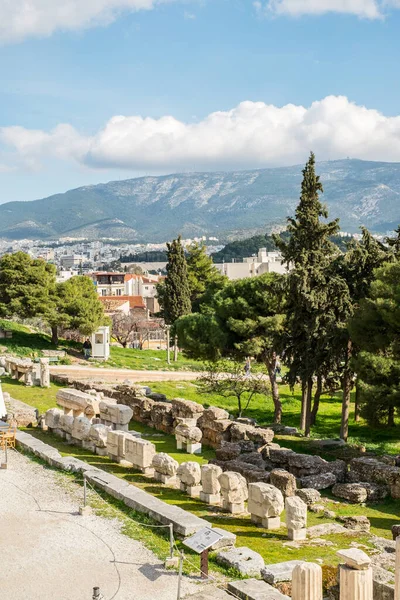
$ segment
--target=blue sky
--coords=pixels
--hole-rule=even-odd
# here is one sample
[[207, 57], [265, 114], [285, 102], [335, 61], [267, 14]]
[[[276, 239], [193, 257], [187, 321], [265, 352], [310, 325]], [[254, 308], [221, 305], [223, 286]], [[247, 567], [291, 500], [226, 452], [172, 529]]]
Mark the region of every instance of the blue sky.
[[400, 83], [398, 66], [400, 55], [400, 0], [357, 0], [171, 0], [85, 0], [85, 11], [78, 0], [25, 0], [25, 13], [21, 14], [23, 0], [0, 0], [0, 116], [0, 202], [38, 198], [86, 184], [141, 175], [197, 170], [254, 168], [301, 163], [312, 148], [321, 160], [350, 156], [372, 160], [400, 161]]

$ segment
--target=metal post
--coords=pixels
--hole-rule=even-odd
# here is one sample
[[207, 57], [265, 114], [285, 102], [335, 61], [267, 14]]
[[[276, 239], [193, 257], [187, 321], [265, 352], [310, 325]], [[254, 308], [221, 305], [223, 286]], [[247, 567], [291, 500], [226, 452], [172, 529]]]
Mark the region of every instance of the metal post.
[[8, 447], [7, 440], [5, 440], [4, 453], [5, 451], [5, 462], [0, 464], [1, 469], [7, 469], [8, 467]]
[[86, 505], [87, 499], [86, 501], [87, 495], [87, 486], [86, 477], [84, 474], [84, 495], [83, 506], [86, 507]]
[[181, 586], [183, 567], [183, 565], [184, 555], [182, 551], [180, 555], [179, 567], [178, 586], [177, 596], [177, 600], [181, 600]]
[[170, 530], [170, 558], [172, 559], [174, 556], [174, 540], [173, 529], [173, 525], [171, 522], [169, 526]]
[[92, 600], [104, 600], [104, 596], [101, 594], [100, 589], [99, 587], [94, 587], [93, 589], [93, 593]]

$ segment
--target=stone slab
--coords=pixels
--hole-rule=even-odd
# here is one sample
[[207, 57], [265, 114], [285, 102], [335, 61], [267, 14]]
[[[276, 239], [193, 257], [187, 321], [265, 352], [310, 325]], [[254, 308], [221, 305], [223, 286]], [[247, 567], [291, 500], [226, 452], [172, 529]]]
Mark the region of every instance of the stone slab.
[[274, 564], [267, 565], [261, 570], [261, 575], [265, 582], [269, 584], [274, 585], [280, 582], [292, 581], [292, 575], [294, 568], [298, 565], [303, 564], [304, 561], [298, 560], [293, 560]]
[[244, 580], [234, 581], [228, 583], [228, 591], [235, 595], [235, 597], [239, 598], [242, 600], [288, 600], [289, 597], [283, 594], [269, 584], [263, 581], [255, 579], [248, 579]]

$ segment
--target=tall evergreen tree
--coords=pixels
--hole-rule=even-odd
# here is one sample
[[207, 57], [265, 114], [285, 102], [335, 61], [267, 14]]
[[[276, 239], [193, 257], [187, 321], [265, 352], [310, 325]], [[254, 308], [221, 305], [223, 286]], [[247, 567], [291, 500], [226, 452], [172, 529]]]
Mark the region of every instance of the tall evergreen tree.
[[191, 303], [193, 311], [198, 311], [202, 300], [211, 286], [213, 292], [222, 287], [225, 279], [218, 271], [211, 258], [206, 254], [206, 245], [195, 242], [188, 248], [187, 261], [188, 283], [189, 281]]
[[399, 224], [394, 233], [396, 234], [392, 237], [387, 237], [386, 240], [387, 243], [391, 249], [394, 257], [396, 260], [400, 260], [400, 226]]
[[186, 259], [180, 236], [167, 245], [167, 254], [168, 260], [166, 269], [167, 275], [160, 297], [162, 304], [162, 311], [166, 324], [173, 324], [178, 318], [191, 312], [190, 290]]
[[[339, 341], [343, 350], [339, 355], [339, 361], [342, 366], [341, 372], [343, 393], [340, 438], [346, 441], [348, 437], [351, 391], [353, 386], [354, 370], [358, 350], [349, 332], [347, 323], [359, 306], [362, 300], [369, 297], [371, 285], [375, 277], [373, 272], [388, 260], [389, 256], [383, 245], [374, 238], [366, 228], [362, 228], [362, 237], [360, 241], [353, 240], [349, 243], [347, 252], [339, 257], [334, 264], [335, 271], [346, 283], [350, 301], [343, 324], [338, 323]], [[357, 405], [355, 411], [357, 415], [358, 409]]]
[[285, 355], [289, 370], [289, 381], [293, 386], [300, 378], [302, 385], [302, 410], [300, 426], [309, 436], [311, 425], [311, 414], [313, 379], [315, 375], [320, 375], [330, 356], [329, 342], [338, 317], [338, 311], [343, 310], [346, 302], [346, 287], [343, 281], [333, 275], [330, 268], [333, 258], [339, 251], [329, 238], [338, 232], [339, 228], [338, 220], [326, 222], [328, 215], [326, 207], [320, 202], [319, 194], [323, 192], [323, 186], [315, 170], [315, 156], [312, 152], [303, 172], [300, 201], [295, 214], [295, 218], [288, 218], [289, 241], [285, 241], [276, 236], [276, 242], [283, 255], [285, 262], [293, 267], [288, 276], [288, 290], [286, 318], [287, 340]]
[[385, 424], [393, 427], [395, 423], [395, 410], [400, 408], [400, 262], [385, 264], [376, 271], [376, 280], [371, 284], [370, 297], [362, 300], [349, 325], [352, 338], [360, 349], [355, 364], [360, 381], [360, 394], [363, 405], [361, 411], [371, 425]]

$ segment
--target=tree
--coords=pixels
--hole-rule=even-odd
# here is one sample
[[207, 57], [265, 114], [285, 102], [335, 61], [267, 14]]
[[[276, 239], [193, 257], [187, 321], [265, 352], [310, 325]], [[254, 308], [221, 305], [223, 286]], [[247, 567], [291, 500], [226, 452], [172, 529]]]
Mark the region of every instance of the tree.
[[162, 313], [167, 324], [173, 324], [178, 318], [191, 312], [190, 291], [186, 260], [180, 237], [167, 244], [167, 253], [168, 259], [167, 268], [167, 276], [164, 283], [157, 287]]
[[82, 335], [91, 335], [99, 326], [108, 322], [107, 318], [104, 314], [104, 310], [93, 283], [89, 277], [85, 276], [75, 276], [64, 282], [57, 285], [52, 313], [46, 317], [52, 329], [52, 343], [57, 344], [59, 327], [78, 330]]
[[192, 356], [205, 359], [217, 360], [222, 357], [230, 357], [241, 361], [247, 356], [251, 356], [265, 365], [269, 376], [274, 407], [274, 422], [281, 422], [282, 409], [276, 377], [277, 361], [282, 342], [284, 312], [285, 308], [284, 277], [272, 273], [256, 277], [230, 282], [216, 294], [208, 306], [202, 306], [203, 312], [190, 315], [179, 319], [176, 324], [180, 345]]
[[395, 259], [398, 260], [400, 259], [400, 225], [396, 228], [395, 232], [395, 236], [386, 238], [386, 241], [390, 248], [392, 252]]
[[30, 318], [41, 315], [45, 318], [54, 311], [56, 283], [55, 279], [56, 271], [55, 266], [47, 263], [41, 259], [34, 259], [22, 252], [3, 256], [0, 260], [0, 315], [10, 317], [16, 315], [22, 318]]
[[329, 370], [330, 348], [328, 341], [332, 336], [339, 314], [346, 311], [347, 300], [345, 283], [331, 271], [330, 266], [338, 250], [329, 238], [339, 231], [338, 220], [326, 222], [328, 215], [326, 207], [320, 202], [319, 194], [323, 192], [323, 187], [319, 177], [315, 171], [315, 156], [312, 152], [304, 169], [300, 200], [294, 218], [289, 218], [287, 231], [291, 235], [288, 241], [275, 237], [276, 242], [283, 255], [285, 262], [294, 266], [287, 278], [288, 287], [286, 311], [286, 333], [285, 356], [289, 368], [288, 377], [289, 381], [293, 386], [299, 378], [302, 383], [302, 409], [300, 426], [309, 436], [311, 427], [313, 378]]
[[[349, 334], [347, 323], [357, 309], [361, 301], [369, 296], [371, 285], [374, 279], [374, 270], [388, 260], [388, 253], [382, 244], [376, 240], [366, 228], [362, 228], [362, 237], [361, 241], [352, 240], [348, 245], [347, 252], [336, 259], [334, 266], [336, 272], [346, 283], [350, 301], [347, 306], [347, 314], [343, 314], [344, 320], [342, 324], [338, 323], [338, 342], [339, 352], [338, 359], [341, 366], [342, 387], [343, 393], [340, 438], [347, 441], [348, 435], [351, 393], [355, 377], [354, 370], [354, 363], [356, 362], [357, 348]], [[355, 415], [358, 413], [358, 406], [356, 405]], [[356, 387], [359, 384], [356, 379]], [[357, 399], [360, 393], [356, 393]]]
[[205, 245], [195, 242], [188, 248], [187, 261], [187, 267], [188, 279], [190, 290], [190, 297], [192, 310], [198, 312], [201, 301], [208, 289], [212, 286], [214, 292], [223, 285], [225, 278], [218, 272], [212, 260], [207, 254]]
[[118, 312], [112, 315], [111, 319], [112, 323], [112, 335], [124, 348], [136, 338], [139, 344], [139, 349], [143, 349], [143, 345], [150, 338], [150, 333], [154, 331], [155, 327], [162, 328], [163, 324], [162, 320], [149, 320], [146, 314], [139, 314], [131, 310], [129, 314]]
[[385, 423], [389, 426], [394, 426], [395, 409], [400, 407], [400, 262], [386, 264], [376, 271], [376, 280], [372, 282], [370, 290], [370, 297], [363, 299], [350, 322], [349, 327], [351, 336], [360, 349], [355, 364], [360, 381], [360, 394], [363, 405], [362, 412], [371, 425], [375, 425]]
[[[236, 397], [238, 408], [238, 416], [241, 417], [247, 410], [255, 394], [269, 395], [270, 389], [264, 375], [260, 374], [248, 376], [244, 372], [242, 363], [237, 363], [230, 361], [225, 360], [212, 363], [208, 366], [208, 372], [202, 376], [197, 380], [201, 390], [205, 393], [215, 393], [223, 397]], [[245, 405], [242, 404], [245, 397]]]

